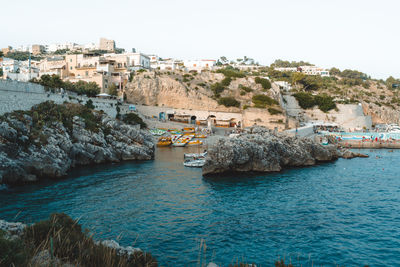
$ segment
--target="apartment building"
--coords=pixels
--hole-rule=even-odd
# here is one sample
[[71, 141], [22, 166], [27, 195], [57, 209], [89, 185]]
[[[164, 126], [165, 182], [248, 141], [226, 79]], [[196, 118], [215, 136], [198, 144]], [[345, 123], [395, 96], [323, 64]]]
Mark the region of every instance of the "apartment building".
[[99, 47], [100, 50], [104, 50], [114, 52], [116, 47], [115, 42], [114, 40], [110, 40], [105, 38], [100, 38]]
[[204, 70], [213, 70], [216, 64], [216, 60], [203, 59], [201, 60], [185, 60], [184, 59], [183, 64], [186, 70], [190, 71], [194, 70], [200, 72]]
[[52, 57], [46, 58], [43, 60], [41, 60], [39, 64], [40, 76], [47, 74], [48, 75], [57, 75], [61, 77], [62, 79], [68, 77], [68, 73], [67, 66], [66, 62], [64, 58], [60, 56]]

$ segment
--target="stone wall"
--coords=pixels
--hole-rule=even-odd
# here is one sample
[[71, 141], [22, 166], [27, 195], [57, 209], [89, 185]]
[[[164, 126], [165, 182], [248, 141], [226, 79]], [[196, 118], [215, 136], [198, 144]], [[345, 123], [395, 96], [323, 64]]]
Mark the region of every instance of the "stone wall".
[[[17, 110], [29, 110], [32, 106], [49, 100], [59, 104], [61, 104], [66, 101], [73, 103], [79, 103], [85, 104], [90, 99], [92, 100], [96, 110], [102, 110], [110, 116], [115, 117], [117, 113], [116, 108], [117, 101], [115, 100], [93, 98], [89, 98], [85, 96], [78, 96], [72, 93], [66, 93], [66, 94], [46, 92], [43, 86], [37, 84], [6, 80], [0, 80], [0, 115]], [[128, 111], [128, 105], [121, 105], [121, 115]]]

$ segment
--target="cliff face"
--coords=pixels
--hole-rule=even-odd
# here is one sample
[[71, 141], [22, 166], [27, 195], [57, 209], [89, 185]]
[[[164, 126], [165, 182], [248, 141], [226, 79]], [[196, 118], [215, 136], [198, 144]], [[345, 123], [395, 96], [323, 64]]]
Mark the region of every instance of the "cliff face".
[[[218, 104], [211, 89], [212, 85], [223, 80], [225, 76], [223, 74], [206, 71], [198, 74], [191, 74], [179, 72], [145, 72], [134, 76], [133, 80], [126, 85], [126, 90], [127, 100], [132, 103], [143, 104], [151, 106], [163, 106], [181, 109], [206, 110], [233, 112], [240, 112], [241, 108], [231, 107], [227, 107]], [[242, 108], [245, 105], [252, 106], [252, 96], [258, 94], [267, 94], [274, 98], [273, 90], [263, 91], [260, 84], [255, 83], [254, 77], [246, 77], [244, 78], [234, 78], [221, 94], [221, 97], [232, 97], [241, 103]], [[242, 91], [242, 87], [251, 88], [251, 91]]]
[[332, 161], [341, 157], [350, 158], [363, 155], [354, 153], [349, 151], [339, 151], [335, 145], [328, 145], [324, 146], [310, 139], [306, 138], [292, 137], [281, 134], [274, 134], [264, 128], [259, 127], [251, 128], [249, 133], [243, 134], [236, 138], [229, 138], [221, 139], [209, 149], [205, 164], [203, 167], [203, 175], [233, 172], [246, 172], [250, 171], [265, 172], [276, 172], [288, 167], [297, 167], [314, 165], [319, 162]]
[[[66, 175], [68, 170], [78, 165], [97, 164], [107, 162], [116, 162], [124, 160], [148, 160], [154, 158], [154, 145], [150, 134], [133, 125], [128, 125], [97, 112], [87, 109], [82, 106], [74, 104], [57, 105], [46, 102], [32, 108], [31, 112], [16, 112], [7, 114], [0, 119], [0, 183], [9, 184], [18, 184], [37, 181], [41, 178], [58, 178]], [[77, 115], [70, 111], [75, 109], [84, 111]], [[41, 113], [37, 112], [43, 108]]]
[[364, 113], [371, 116], [373, 125], [374, 124], [385, 123], [389, 124], [391, 123], [395, 123], [400, 124], [400, 111], [397, 110], [392, 107], [388, 106], [378, 106], [377, 104], [373, 103], [363, 103], [363, 109]]

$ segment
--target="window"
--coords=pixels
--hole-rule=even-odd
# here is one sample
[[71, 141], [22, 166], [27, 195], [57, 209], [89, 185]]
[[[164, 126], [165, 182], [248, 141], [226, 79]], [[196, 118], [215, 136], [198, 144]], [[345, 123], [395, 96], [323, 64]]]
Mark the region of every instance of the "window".
[[72, 62], [72, 59], [70, 59], [70, 62]]
[[88, 76], [89, 74], [89, 72], [87, 71], [85, 71], [85, 75]]
[[72, 66], [71, 65], [70, 70], [72, 70]]

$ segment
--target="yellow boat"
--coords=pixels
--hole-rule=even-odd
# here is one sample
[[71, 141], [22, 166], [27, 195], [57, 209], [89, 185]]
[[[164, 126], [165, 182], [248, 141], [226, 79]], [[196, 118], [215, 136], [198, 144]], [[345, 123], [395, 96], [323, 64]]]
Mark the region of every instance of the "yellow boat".
[[195, 137], [198, 138], [207, 138], [207, 136], [203, 134], [196, 134]]
[[193, 127], [184, 127], [183, 130], [183, 132], [188, 133], [194, 133], [195, 132], [195, 128]]
[[191, 146], [194, 145], [192, 146], [197, 145], [201, 145], [204, 143], [202, 141], [195, 139], [197, 140], [193, 140], [189, 141], [187, 145]]
[[168, 146], [172, 144], [171, 138], [169, 137], [160, 137], [158, 141], [157, 146], [162, 147]]

